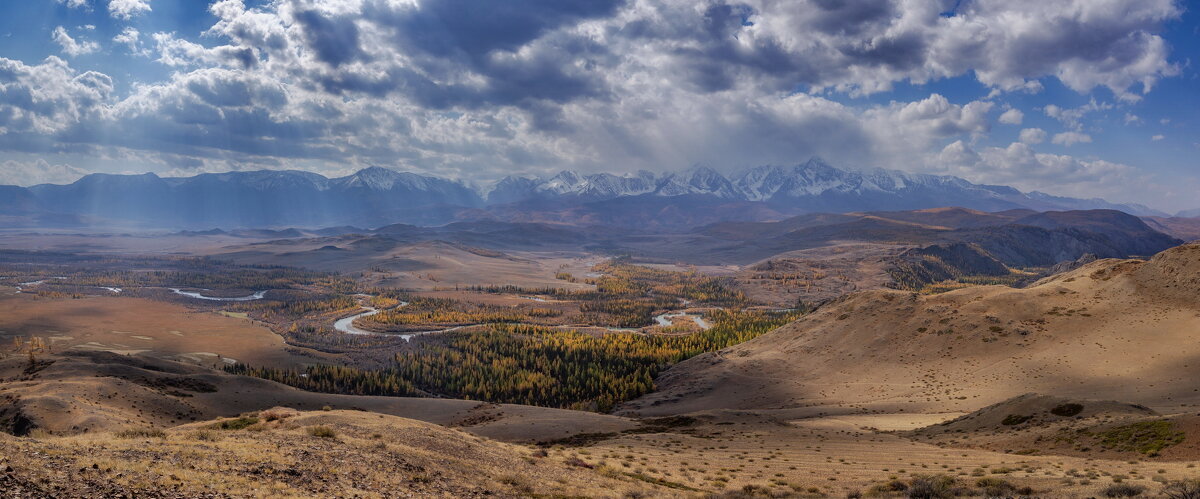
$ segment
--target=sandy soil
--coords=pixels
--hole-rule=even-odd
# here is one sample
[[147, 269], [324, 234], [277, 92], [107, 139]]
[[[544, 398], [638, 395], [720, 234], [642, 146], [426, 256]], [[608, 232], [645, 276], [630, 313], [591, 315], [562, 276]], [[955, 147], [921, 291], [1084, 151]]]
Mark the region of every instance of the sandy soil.
[[579, 457], [591, 463], [669, 481], [707, 493], [740, 490], [749, 485], [780, 496], [813, 490], [831, 497], [844, 497], [851, 492], [865, 492], [874, 486], [896, 479], [905, 480], [919, 474], [947, 474], [968, 487], [984, 476], [1003, 480], [1017, 486], [1030, 486], [1038, 497], [1095, 497], [1103, 486], [1111, 484], [1113, 475], [1125, 475], [1125, 482], [1142, 485], [1155, 492], [1162, 486], [1152, 479], [1177, 480], [1195, 476], [1189, 462], [1149, 462], [1137, 458], [1095, 459], [1055, 456], [1026, 456], [986, 450], [949, 448], [933, 443], [916, 442], [897, 434], [876, 432], [853, 427], [858, 423], [897, 423], [900, 427], [932, 421], [942, 416], [929, 415], [905, 421], [882, 419], [856, 421], [833, 417], [784, 422], [768, 416], [742, 411], [712, 411], [696, 414], [698, 423], [659, 433], [618, 435], [581, 447], [564, 447], [556, 452]]
[[124, 354], [140, 354], [218, 367], [226, 363], [238, 361], [259, 365], [286, 367], [312, 363], [325, 357], [310, 351], [308, 356], [293, 353], [296, 349], [287, 347], [281, 337], [251, 320], [225, 316], [218, 313], [193, 311], [181, 305], [146, 299], [109, 296], [92, 296], [76, 299], [58, 299], [42, 298], [29, 294], [6, 294], [0, 298], [0, 341], [9, 345], [13, 338], [42, 337], [57, 351], [69, 349], [107, 351]]

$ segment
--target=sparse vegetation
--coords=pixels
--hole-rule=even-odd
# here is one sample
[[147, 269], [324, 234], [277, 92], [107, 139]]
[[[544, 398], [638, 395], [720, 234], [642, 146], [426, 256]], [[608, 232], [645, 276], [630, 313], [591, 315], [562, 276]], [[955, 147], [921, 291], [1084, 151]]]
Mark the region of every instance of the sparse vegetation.
[[1200, 499], [1200, 479], [1190, 479], [1171, 482], [1165, 485], [1162, 491], [1163, 495], [1170, 499]]
[[1150, 456], [1157, 456], [1163, 449], [1183, 442], [1185, 436], [1184, 432], [1177, 430], [1173, 422], [1165, 420], [1139, 422], [1118, 426], [1096, 434], [1101, 446], [1107, 449], [1128, 452], [1137, 452]]
[[1009, 495], [1016, 491], [1017, 487], [1005, 480], [998, 478], [989, 477], [978, 479], [975, 484], [986, 496], [993, 497], [1001, 497]]
[[947, 475], [916, 475], [911, 479], [907, 489], [907, 497], [915, 499], [936, 499], [949, 498], [958, 495], [958, 482], [954, 477]]
[[1076, 403], [1067, 403], [1065, 404], [1059, 405], [1051, 409], [1050, 412], [1055, 415], [1065, 417], [1072, 417], [1081, 413], [1084, 407], [1080, 404]]
[[145, 428], [140, 429], [129, 429], [116, 432], [115, 435], [120, 438], [130, 439], [139, 438], [148, 438], [163, 439], [167, 438], [167, 434], [162, 429]]
[[258, 423], [259, 417], [247, 416], [221, 421], [212, 425], [212, 429], [227, 430], [241, 430]]
[[1139, 485], [1120, 483], [1114, 483], [1101, 489], [1100, 494], [1106, 497], [1132, 497], [1139, 496], [1146, 491], [1146, 487]]
[[337, 435], [336, 431], [327, 426], [319, 425], [317, 426], [312, 426], [307, 429], [307, 433], [312, 436], [322, 438], [335, 438]]
[[1020, 425], [1030, 420], [1031, 416], [1024, 415], [1010, 414], [1005, 417], [1001, 422], [1001, 424], [1008, 426]]

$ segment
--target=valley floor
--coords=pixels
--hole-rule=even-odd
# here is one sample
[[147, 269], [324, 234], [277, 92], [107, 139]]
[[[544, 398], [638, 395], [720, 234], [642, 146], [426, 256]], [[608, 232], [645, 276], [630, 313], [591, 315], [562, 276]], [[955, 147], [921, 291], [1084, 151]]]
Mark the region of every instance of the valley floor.
[[[230, 297], [264, 289], [260, 281], [278, 282], [260, 308], [188, 303], [140, 273], [121, 274], [123, 282], [85, 272], [32, 286], [20, 269], [9, 272], [0, 302], [0, 337], [16, 342], [0, 356], [0, 486], [6, 497], [755, 497], [928, 496], [913, 490], [939, 482], [947, 495], [1099, 497], [1119, 488], [1152, 496], [1170, 482], [1199, 478], [1200, 429], [1194, 380], [1200, 354], [1193, 337], [1200, 320], [1200, 245], [1178, 247], [1148, 261], [1101, 260], [1021, 289], [984, 285], [935, 295], [890, 290], [853, 293], [781, 328], [792, 317], [723, 286], [728, 281], [676, 269], [576, 261], [546, 266], [529, 283], [563, 284], [566, 289], [431, 289], [409, 296], [316, 273], [185, 273], [196, 290], [209, 281], [240, 279], [223, 290]], [[498, 397], [487, 375], [518, 364], [509, 384], [527, 392], [612, 385], [616, 366], [625, 365], [632, 381], [613, 414], [464, 400], [479, 392]], [[463, 343], [386, 340], [387, 335], [340, 335], [330, 325], [369, 304], [392, 311], [362, 325], [393, 332], [416, 325], [517, 313], [546, 327], [517, 331], [497, 320], [488, 343], [469, 343], [474, 336], [442, 335]], [[631, 317], [645, 321], [685, 307], [724, 321], [709, 329], [685, 316], [623, 332], [613, 343], [590, 343], [607, 333], [581, 334], [563, 341], [551, 322], [601, 321], [612, 329]], [[381, 389], [380, 366], [419, 366], [459, 385], [423, 384], [425, 398], [351, 395], [346, 386]], [[589, 368], [560, 377], [526, 375], [570, 356]], [[240, 361], [278, 368], [277, 378], [238, 376], [221, 368]], [[418, 348], [447, 353], [440, 364], [396, 361]], [[745, 331], [760, 328], [744, 338], [714, 338], [702, 348], [688, 343], [706, 332]], [[329, 364], [341, 378], [314, 379], [313, 364]], [[504, 352], [507, 357], [469, 357], [479, 351]], [[742, 323], [725, 307], [749, 314]]]

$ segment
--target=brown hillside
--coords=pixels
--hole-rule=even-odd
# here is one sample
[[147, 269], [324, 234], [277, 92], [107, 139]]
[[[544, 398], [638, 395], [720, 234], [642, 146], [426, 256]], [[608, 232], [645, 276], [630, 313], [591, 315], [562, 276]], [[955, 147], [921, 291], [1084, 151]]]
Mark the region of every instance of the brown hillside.
[[915, 441], [959, 448], [973, 448], [1028, 455], [1076, 456], [1097, 459], [1123, 460], [1153, 458], [1169, 461], [1195, 461], [1200, 455], [1200, 416], [1191, 413], [1163, 416], [1143, 406], [1111, 401], [1072, 399], [1036, 394], [1026, 394], [984, 408], [952, 420], [902, 433]]
[[998, 286], [973, 287], [933, 296], [885, 290], [863, 292], [827, 306], [813, 314], [745, 344], [688, 360], [669, 370], [658, 380], [661, 390], [626, 405], [623, 410], [647, 415], [675, 414], [721, 408], [786, 410], [798, 414], [826, 412], [967, 412], [1029, 391], [1076, 398], [1121, 400], [1146, 405], [1170, 415], [1200, 401], [1193, 379], [1200, 370], [1200, 263], [1200, 245], [1186, 245], [1165, 251], [1148, 260], [1102, 260], [1020, 289]]
[[529, 497], [586, 497], [635, 495], [671, 497], [673, 490], [643, 482], [613, 479], [585, 466], [573, 465], [562, 457], [539, 455], [528, 447], [497, 442], [454, 429], [398, 417], [355, 411], [293, 413], [285, 419], [226, 420], [226, 429], [208, 421], [159, 431], [95, 433], [65, 437], [14, 438], [0, 433], [0, 487], [7, 497]]

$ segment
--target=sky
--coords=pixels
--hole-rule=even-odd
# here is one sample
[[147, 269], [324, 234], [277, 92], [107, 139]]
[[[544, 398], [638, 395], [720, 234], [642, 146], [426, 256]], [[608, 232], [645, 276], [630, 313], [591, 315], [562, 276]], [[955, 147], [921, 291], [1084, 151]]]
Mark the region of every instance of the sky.
[[590, 172], [675, 171], [702, 164], [725, 172], [769, 164], [798, 164], [815, 155], [847, 169], [883, 168], [959, 176], [973, 181], [1072, 196], [1136, 202], [1167, 211], [1200, 208], [1200, 81], [1200, 17], [1182, 0], [328, 0], [32, 0], [0, 4], [0, 184], [66, 183], [90, 172], [154, 173], [171, 177], [232, 170], [301, 169], [337, 177], [371, 165], [482, 182], [513, 174], [548, 175], [563, 169]]

